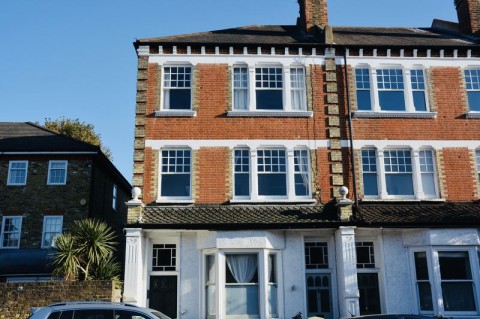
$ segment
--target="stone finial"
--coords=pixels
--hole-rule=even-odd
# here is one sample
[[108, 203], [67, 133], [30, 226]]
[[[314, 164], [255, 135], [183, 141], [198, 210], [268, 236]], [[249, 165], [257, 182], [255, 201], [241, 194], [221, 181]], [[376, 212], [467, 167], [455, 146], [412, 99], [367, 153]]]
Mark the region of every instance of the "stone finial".
[[131, 194], [132, 198], [127, 204], [135, 205], [136, 204], [141, 204], [142, 202], [139, 198], [141, 194], [141, 189], [138, 187], [133, 187], [131, 191]]
[[338, 210], [338, 214], [340, 218], [341, 221], [350, 221], [353, 216], [352, 208], [353, 204], [352, 200], [347, 199], [346, 195], [347, 196], [349, 192], [348, 188], [345, 186], [341, 186], [338, 191], [340, 195], [341, 196], [336, 205]]

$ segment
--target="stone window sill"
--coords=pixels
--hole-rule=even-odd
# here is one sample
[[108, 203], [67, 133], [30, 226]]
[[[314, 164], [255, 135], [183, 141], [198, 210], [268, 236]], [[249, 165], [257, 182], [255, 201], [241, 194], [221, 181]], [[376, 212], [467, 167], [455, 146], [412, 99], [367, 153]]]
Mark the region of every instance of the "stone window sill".
[[469, 119], [480, 119], [480, 112], [472, 112], [474, 111], [466, 113], [466, 118]]
[[195, 117], [196, 115], [196, 111], [188, 110], [164, 110], [160, 111], [156, 111], [155, 113], [155, 117]]
[[248, 204], [269, 203], [290, 203], [292, 204], [305, 203], [309, 204], [318, 202], [314, 199], [259, 199], [255, 200], [245, 199], [231, 199], [229, 202], [232, 204]]
[[415, 118], [424, 119], [435, 118], [438, 112], [379, 112], [361, 111], [357, 111], [352, 113], [352, 117], [355, 118]]
[[281, 111], [229, 111], [227, 114], [228, 117], [312, 117], [314, 112], [310, 111], [283, 111], [279, 110]]

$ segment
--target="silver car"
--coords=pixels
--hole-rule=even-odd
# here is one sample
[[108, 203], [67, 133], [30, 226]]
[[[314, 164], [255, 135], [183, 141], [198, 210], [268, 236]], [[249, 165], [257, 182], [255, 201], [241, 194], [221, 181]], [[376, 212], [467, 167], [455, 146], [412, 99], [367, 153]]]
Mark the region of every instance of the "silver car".
[[33, 312], [29, 319], [160, 319], [171, 319], [171, 318], [156, 310], [134, 306], [129, 304], [110, 302], [67, 302], [63, 303], [57, 303], [39, 309]]

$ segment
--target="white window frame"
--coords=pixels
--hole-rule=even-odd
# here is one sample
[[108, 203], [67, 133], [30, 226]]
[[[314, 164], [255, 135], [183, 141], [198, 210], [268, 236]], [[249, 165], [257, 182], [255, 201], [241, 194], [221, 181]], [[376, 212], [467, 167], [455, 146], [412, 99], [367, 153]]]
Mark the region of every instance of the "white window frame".
[[[307, 71], [305, 65], [297, 63], [288, 64], [276, 63], [257, 63], [253, 64], [241, 63], [233, 64], [232, 71], [232, 82], [231, 86], [232, 92], [241, 87], [235, 87], [235, 68], [243, 68], [247, 69], [247, 75], [248, 83], [247, 87], [242, 89], [247, 89], [247, 109], [235, 109], [235, 93], [232, 93], [232, 110], [228, 112], [228, 116], [281, 116], [308, 117], [312, 116], [313, 112], [307, 110], [307, 106], [308, 102], [306, 93], [307, 89]], [[269, 88], [256, 88], [256, 68], [281, 68], [282, 70], [282, 109], [257, 109], [256, 90], [266, 90]], [[292, 80], [293, 76], [290, 71], [294, 69], [303, 69], [303, 79], [299, 83], [304, 87], [292, 88]], [[295, 110], [292, 101], [293, 91], [299, 91], [302, 97], [302, 107]]]
[[[51, 160], [49, 161], [48, 172], [47, 181], [47, 185], [66, 185], [67, 179], [68, 165], [68, 161], [66, 160]], [[64, 177], [63, 181], [59, 182], [52, 182], [51, 179], [52, 176], [51, 175], [52, 170], [63, 170], [64, 172]], [[61, 169], [57, 168], [52, 168], [52, 164], [59, 164], [57, 163], [62, 163], [64, 164], [64, 168]]]
[[[381, 64], [375, 65], [359, 64], [354, 67], [354, 74], [356, 69], [365, 69], [369, 70], [370, 90], [370, 94], [371, 110], [357, 110], [354, 115], [361, 117], [375, 112], [379, 117], [387, 116], [407, 116], [412, 115], [412, 117], [419, 116], [433, 117], [435, 113], [431, 112], [428, 90], [428, 82], [426, 68], [420, 65], [413, 65], [409, 67], [396, 64]], [[378, 74], [378, 70], [388, 70], [386, 69], [401, 70], [404, 88], [395, 91], [403, 91], [405, 106], [405, 110], [382, 110], [380, 103], [379, 91], [388, 91], [392, 89], [379, 89], [377, 76]], [[426, 111], [418, 111], [415, 109], [413, 93], [415, 91], [423, 91], [425, 96]], [[423, 71], [424, 89], [413, 89], [411, 70]], [[357, 88], [357, 82], [354, 76], [355, 94], [359, 90], [368, 90], [363, 88]]]
[[48, 231], [50, 233], [54, 233], [58, 234], [56, 235], [52, 238], [52, 244], [54, 240], [58, 235], [62, 234], [63, 224], [63, 216], [55, 215], [46, 215], [43, 220], [42, 239], [41, 244], [41, 248], [52, 248], [52, 245], [45, 245], [45, 236], [47, 232], [47, 225], [48, 226], [53, 226], [48, 224], [49, 219], [50, 220], [59, 220], [59, 225], [60, 228], [58, 232], [54, 231]]
[[[245, 150], [249, 149], [249, 172], [250, 192], [249, 196], [235, 196], [235, 189], [233, 192], [233, 198], [230, 202], [250, 202], [273, 201], [296, 202], [306, 202], [315, 201], [312, 198], [312, 178], [310, 149], [303, 147], [296, 147], [292, 149], [276, 146], [260, 146], [255, 148], [241, 147], [233, 148], [233, 159], [232, 163], [233, 167], [233, 182], [235, 179], [235, 150]], [[259, 175], [258, 170], [258, 150], [278, 150], [285, 151], [286, 159], [286, 196], [275, 196], [259, 195], [258, 186], [258, 179]], [[308, 163], [308, 194], [305, 196], [297, 196], [295, 193], [295, 174], [299, 172], [295, 172], [295, 151], [307, 151]]]
[[[447, 317], [478, 316], [480, 313], [480, 295], [478, 292], [478, 287], [480, 284], [480, 271], [478, 247], [466, 246], [457, 247], [447, 246], [430, 246], [426, 247], [419, 247], [411, 248], [409, 253], [411, 272], [410, 270], [412, 288], [411, 288], [415, 295], [414, 301], [416, 309], [422, 314], [430, 315], [434, 314]], [[438, 254], [440, 252], [467, 252], [469, 259], [472, 278], [472, 284], [473, 288], [476, 311], [445, 311], [443, 308], [443, 299], [441, 286], [442, 282], [440, 271], [440, 266]], [[420, 307], [418, 290], [416, 286], [416, 272], [414, 254], [416, 252], [425, 252], [427, 257], [428, 273], [432, 296], [433, 311], [422, 311]]]
[[[158, 198], [157, 202], [191, 202], [193, 198], [192, 179], [193, 181], [193, 149], [189, 147], [166, 147], [159, 150], [159, 154], [158, 185]], [[190, 174], [189, 183], [190, 192], [189, 196], [162, 196], [162, 179], [163, 175], [165, 175], [162, 171], [162, 151], [190, 151], [190, 169], [189, 176]]]
[[[16, 249], [20, 248], [21, 240], [22, 228], [23, 216], [3, 216], [2, 221], [1, 227], [0, 242], [0, 248], [5, 249]], [[18, 234], [18, 244], [14, 246], [4, 246], [4, 237], [7, 233], [11, 233]], [[13, 231], [8, 231], [8, 232], [5, 230], [6, 222], [7, 219], [12, 219], [19, 220], [19, 227], [18, 231], [12, 232]]]
[[[250, 78], [249, 69], [247, 65], [242, 65], [234, 65], [232, 69], [232, 93], [233, 91], [232, 100], [233, 111], [245, 111], [249, 109], [250, 103], [250, 88], [249, 90]], [[246, 103], [245, 108], [238, 108], [235, 102], [236, 101], [235, 96], [235, 91], [246, 91]], [[244, 80], [242, 78], [243, 72], [246, 72], [246, 80], [247, 82], [245, 86], [243, 83]], [[240, 74], [236, 74], [237, 69], [240, 70]], [[236, 78], [236, 76], [240, 76], [240, 78]]]
[[[28, 161], [20, 160], [19, 161], [15, 160], [13, 161], [9, 161], [9, 165], [7, 181], [7, 185], [12, 186], [21, 186], [26, 185], [28, 176]], [[13, 175], [13, 170], [19, 171], [22, 170], [25, 172], [25, 178], [23, 182], [18, 182], [20, 183], [13, 182], [10, 180]], [[16, 168], [12, 168], [13, 164], [25, 164], [25, 168], [23, 169]]]
[[[202, 259], [201, 263], [202, 267], [201, 277], [202, 289], [201, 299], [202, 303], [202, 318], [206, 318], [207, 315], [205, 289], [206, 277], [205, 273], [206, 265], [206, 255], [214, 255], [215, 261], [215, 274], [216, 278], [215, 285], [215, 305], [217, 318], [253, 318], [248, 316], [226, 316], [226, 306], [224, 302], [226, 297], [225, 293], [226, 275], [226, 255], [231, 254], [256, 254], [258, 265], [259, 309], [259, 316], [254, 318], [281, 318], [283, 311], [283, 283], [281, 274], [283, 273], [282, 265], [283, 261], [282, 251], [271, 249], [209, 249], [202, 252]], [[268, 313], [268, 288], [269, 283], [268, 272], [268, 259], [270, 254], [276, 254], [277, 294], [277, 316], [273, 317]]]
[[[478, 110], [473, 110], [471, 109], [468, 97], [468, 92], [476, 92], [480, 95], [480, 78], [476, 81], [468, 81], [469, 76], [471, 79], [472, 75], [467, 75], [467, 72], [471, 72], [473, 71], [477, 73], [478, 74], [475, 75], [480, 76], [480, 68], [476, 67], [468, 67], [463, 70], [463, 74], [465, 83], [465, 91], [467, 95], [467, 100], [468, 112], [474, 114], [480, 114], [480, 105], [478, 106]], [[473, 88], [474, 87], [469, 88], [470, 83], [474, 85], [479, 87]]]
[[476, 149], [475, 151], [476, 157], [477, 176], [477, 181], [479, 184], [480, 186], [480, 149]]
[[[194, 79], [195, 69], [193, 64], [187, 63], [179, 62], [177, 63], [168, 63], [160, 65], [161, 71], [160, 95], [159, 102], [158, 111], [155, 112], [155, 116], [162, 117], [171, 117], [169, 116], [178, 117], [191, 117], [196, 116], [196, 112], [194, 109]], [[186, 109], [171, 109], [165, 107], [165, 90], [175, 89], [178, 87], [171, 87], [165, 85], [165, 68], [174, 68], [177, 67], [190, 68], [190, 87], [183, 87], [190, 90], [190, 108]]]
[[[378, 195], [377, 196], [371, 195], [363, 197], [366, 199], [415, 199], [419, 200], [428, 199], [440, 199], [438, 174], [436, 163], [436, 153], [434, 149], [430, 148], [413, 149], [409, 147], [402, 146], [394, 147], [380, 148], [365, 147], [360, 150], [375, 150], [376, 152], [377, 183]], [[391, 151], [394, 150], [399, 150], [410, 151], [412, 163], [412, 171], [413, 195], [389, 195], [387, 192], [386, 173], [385, 171], [384, 154], [385, 151]], [[423, 190], [422, 179], [422, 171], [420, 163], [420, 152], [427, 151], [432, 152], [433, 164], [433, 171], [435, 191], [435, 195], [426, 195]], [[361, 177], [363, 180], [363, 173]]]

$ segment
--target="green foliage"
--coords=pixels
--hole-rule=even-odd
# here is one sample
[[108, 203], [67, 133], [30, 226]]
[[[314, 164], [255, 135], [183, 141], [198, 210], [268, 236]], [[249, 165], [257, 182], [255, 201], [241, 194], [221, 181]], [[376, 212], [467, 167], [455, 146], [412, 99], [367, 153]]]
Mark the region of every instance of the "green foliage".
[[100, 134], [96, 133], [92, 124], [88, 124], [77, 119], [70, 119], [63, 117], [54, 120], [50, 119], [45, 119], [45, 122], [43, 126], [50, 130], [55, 132], [60, 133], [73, 138], [94, 145], [99, 146], [104, 154], [112, 161], [112, 155], [110, 149], [104, 145], [102, 143]]
[[109, 226], [105, 223], [101, 221], [93, 219], [76, 220], [69, 233], [65, 233], [59, 236], [55, 240], [56, 251], [53, 255], [53, 263], [54, 270], [53, 274], [58, 277], [63, 277], [66, 281], [77, 280], [118, 280], [118, 276], [120, 272], [120, 265], [114, 261], [112, 255], [115, 250], [115, 235]]

